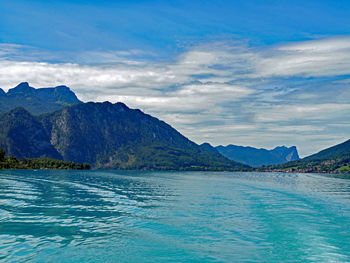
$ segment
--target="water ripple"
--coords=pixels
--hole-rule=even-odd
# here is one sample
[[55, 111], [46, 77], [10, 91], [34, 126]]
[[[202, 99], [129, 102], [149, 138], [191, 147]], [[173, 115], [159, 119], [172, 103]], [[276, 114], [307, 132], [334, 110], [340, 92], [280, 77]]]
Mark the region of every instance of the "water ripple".
[[195, 172], [179, 173], [86, 171], [0, 171], [0, 262], [223, 262], [350, 262], [350, 179], [314, 174], [209, 173]]

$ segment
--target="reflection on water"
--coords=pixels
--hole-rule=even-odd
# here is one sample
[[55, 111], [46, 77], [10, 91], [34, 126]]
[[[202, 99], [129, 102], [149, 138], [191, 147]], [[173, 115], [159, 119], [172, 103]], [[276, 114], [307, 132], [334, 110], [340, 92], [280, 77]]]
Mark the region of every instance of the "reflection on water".
[[0, 171], [0, 261], [5, 262], [205, 262], [280, 262], [284, 261], [321, 262], [350, 262], [350, 180], [313, 174], [230, 173], [178, 172], [122, 172], [100, 171]]

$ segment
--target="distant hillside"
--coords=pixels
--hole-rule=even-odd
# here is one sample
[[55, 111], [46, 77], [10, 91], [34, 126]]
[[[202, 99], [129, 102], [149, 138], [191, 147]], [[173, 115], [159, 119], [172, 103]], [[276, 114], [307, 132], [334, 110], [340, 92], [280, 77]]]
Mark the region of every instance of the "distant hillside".
[[348, 141], [326, 149], [319, 152], [310, 156], [306, 157], [299, 161], [289, 162], [285, 164], [267, 167], [262, 170], [269, 171], [294, 172], [306, 172], [329, 173], [350, 173], [350, 139]]
[[348, 140], [342, 143], [326, 149], [305, 158], [304, 159], [305, 161], [316, 160], [320, 160], [333, 159], [336, 157], [340, 157], [346, 155], [350, 155], [350, 140]]
[[259, 149], [251, 147], [246, 147], [233, 145], [223, 146], [220, 145], [216, 147], [219, 153], [228, 158], [235, 161], [243, 163], [255, 167], [263, 166], [264, 165], [281, 164], [290, 161], [298, 160], [299, 156], [296, 147], [294, 146], [288, 148], [284, 146], [274, 148], [273, 150]]
[[23, 108], [17, 108], [0, 116], [0, 148], [4, 148], [10, 155], [14, 155], [19, 158], [43, 157], [50, 157], [78, 163], [89, 163], [95, 168], [130, 169], [179, 170], [246, 170], [248, 166], [230, 160], [217, 153], [211, 153], [201, 149], [198, 145], [186, 138], [166, 123], [157, 119], [138, 110], [131, 109], [122, 103], [113, 104], [108, 102], [100, 103], [79, 103], [53, 112], [37, 116], [33, 116]]
[[13, 88], [6, 93], [0, 88], [0, 113], [6, 112], [13, 109], [17, 107], [22, 107], [33, 114], [38, 114], [51, 112], [59, 109], [66, 106], [76, 104], [81, 102], [76, 96], [68, 87], [64, 86], [59, 86], [52, 88], [42, 88], [36, 89], [30, 86], [26, 81]]

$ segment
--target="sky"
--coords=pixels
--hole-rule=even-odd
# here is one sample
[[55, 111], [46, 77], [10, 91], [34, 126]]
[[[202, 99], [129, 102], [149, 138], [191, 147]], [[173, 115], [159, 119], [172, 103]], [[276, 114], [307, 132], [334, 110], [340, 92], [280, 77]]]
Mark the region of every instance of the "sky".
[[208, 142], [215, 146], [231, 144], [266, 148], [270, 149], [280, 145], [297, 146], [301, 156], [306, 156], [350, 138], [350, 2], [341, 0], [295, 1], [276, 0], [214, 1], [176, 1], [34, 0], [28, 1], [13, 0], [0, 2], [0, 88], [6, 91], [24, 81], [37, 88], [68, 85], [82, 101], [100, 101], [123, 102], [132, 108], [137, 108], [170, 124], [184, 135], [197, 143]]

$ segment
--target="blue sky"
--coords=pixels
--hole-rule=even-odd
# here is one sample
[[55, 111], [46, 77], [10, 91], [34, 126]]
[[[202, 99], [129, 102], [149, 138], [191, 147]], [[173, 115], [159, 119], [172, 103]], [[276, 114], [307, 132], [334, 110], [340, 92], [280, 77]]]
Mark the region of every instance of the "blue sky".
[[52, 1], [37, 0], [24, 1], [1, 1], [1, 18], [0, 40], [4, 43], [13, 43], [33, 46], [49, 50], [62, 51], [72, 50], [77, 51], [85, 50], [126, 49], [132, 48], [152, 50], [170, 56], [184, 46], [214, 39], [245, 39], [256, 45], [272, 44], [282, 42], [306, 40], [336, 35], [347, 35], [350, 31], [348, 13], [350, 5], [348, 1], [287, 1], [283, 0], [275, 1], [268, 0], [260, 1], [154, 1]]
[[55, 86], [61, 84], [69, 85], [81, 99], [97, 101], [109, 100], [113, 102], [122, 101], [132, 107], [139, 108], [169, 123], [197, 143], [207, 141], [213, 144], [232, 144], [271, 148], [278, 145], [296, 145], [302, 155], [307, 155], [350, 138], [350, 125], [348, 118], [350, 111], [350, 1], [120, 1], [37, 1], [0, 1], [0, 87], [6, 90], [23, 81], [28, 81], [35, 87]]

